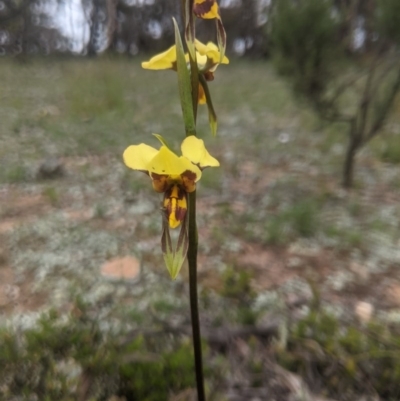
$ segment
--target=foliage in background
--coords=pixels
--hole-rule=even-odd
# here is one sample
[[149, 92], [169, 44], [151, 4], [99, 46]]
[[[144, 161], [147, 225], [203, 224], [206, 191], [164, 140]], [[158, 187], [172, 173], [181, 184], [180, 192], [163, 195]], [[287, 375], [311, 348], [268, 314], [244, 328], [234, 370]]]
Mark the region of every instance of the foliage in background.
[[[158, 51], [173, 43], [172, 15], [180, 21], [179, 1], [169, 0], [153, 3], [131, 0], [84, 0], [80, 2], [47, 0], [4, 0], [0, 12], [0, 28], [2, 32], [0, 43], [0, 54], [17, 55], [25, 61], [31, 56], [53, 53], [60, 54], [86, 54], [92, 57], [104, 51], [111, 50], [117, 53], [134, 56], [143, 51]], [[271, 7], [269, 2], [262, 0], [248, 0], [244, 1], [221, 1], [222, 10], [225, 27], [228, 33], [228, 49], [239, 55], [264, 56], [270, 54], [271, 41], [265, 27], [269, 25]], [[372, 20], [376, 5], [372, 0], [359, 1], [335, 1], [341, 21], [340, 37], [337, 38], [349, 54], [354, 52], [351, 42], [360, 21], [364, 21], [365, 42], [366, 49], [373, 45], [375, 24]], [[50, 12], [55, 9], [59, 13], [65, 15], [64, 24], [72, 26], [76, 34], [75, 40], [64, 33], [70, 29], [59, 27], [60, 19], [54, 19]], [[209, 21], [202, 21], [198, 27], [199, 39], [205, 42], [212, 39]], [[390, 36], [396, 28], [396, 13], [387, 12], [391, 20], [383, 25]], [[327, 26], [324, 20], [310, 19], [310, 28], [314, 25]], [[325, 8], [328, 3], [321, 0], [318, 7]], [[86, 25], [88, 32], [84, 33], [80, 29]], [[396, 6], [396, 0], [385, 1]], [[304, 36], [309, 33], [311, 29], [305, 29]], [[313, 43], [318, 49], [320, 43]], [[78, 17], [82, 12], [82, 20]]]
[[271, 33], [271, 39], [273, 46], [276, 50], [275, 61], [278, 71], [292, 79], [296, 90], [309, 96], [320, 95], [326, 86], [327, 80], [332, 74], [332, 62], [340, 55], [338, 45], [338, 29], [340, 21], [331, 17], [332, 4], [328, 1], [314, 0], [308, 0], [297, 3], [290, 0], [277, 1], [274, 13], [273, 29]]
[[292, 327], [289, 335], [286, 349], [278, 353], [278, 360], [285, 367], [302, 375], [306, 380], [310, 387], [318, 391], [323, 388], [328, 391], [330, 397], [343, 401], [353, 401], [361, 396], [373, 393], [385, 400], [397, 400], [400, 394], [400, 326], [388, 327], [379, 322], [372, 321], [367, 324], [344, 324], [331, 314], [315, 305], [306, 316]]
[[377, 30], [379, 34], [383, 36], [387, 40], [392, 41], [395, 43], [400, 44], [400, 30], [399, 26], [400, 18], [400, 2], [396, 0], [377, 0]]
[[[104, 400], [114, 395], [125, 396], [127, 401], [139, 400], [156, 401], [166, 401], [166, 394], [172, 394], [194, 386], [194, 378], [192, 372], [193, 357], [190, 343], [183, 338], [169, 334], [143, 335], [139, 332], [135, 334], [119, 328], [104, 330], [103, 323], [88, 305], [84, 304], [78, 298], [69, 317], [62, 316], [54, 311], [42, 315], [36, 326], [21, 332], [4, 328], [0, 332], [0, 399], [13, 399], [30, 400], [35, 396], [41, 400]], [[168, 337], [168, 341], [162, 341], [160, 337]]]
[[[332, 123], [343, 123], [347, 125], [348, 142], [343, 171], [343, 185], [350, 188], [353, 184], [354, 161], [357, 153], [363, 146], [380, 133], [388, 117], [400, 88], [400, 57], [397, 51], [400, 37], [400, 15], [398, 11], [399, 3], [395, 1], [380, 1], [373, 14], [376, 28], [375, 33], [376, 38], [371, 54], [357, 61], [359, 65], [355, 74], [351, 66], [340, 55], [346, 53], [345, 43], [339, 41], [344, 22], [339, 18], [339, 12], [332, 0], [303, 0], [296, 2], [290, 0], [278, 1], [273, 14], [272, 37], [278, 71], [289, 76], [297, 93], [306, 98], [319, 116]], [[363, 72], [360, 77], [360, 67]]]
[[[51, 53], [87, 55], [91, 57], [108, 50], [121, 54], [136, 55], [140, 52], [159, 51], [172, 44], [174, 35], [171, 21], [173, 16], [181, 22], [180, 1], [174, 0], [166, 0], [154, 2], [115, 0], [83, 0], [79, 2], [55, 0], [4, 0], [0, 9], [0, 54], [17, 55], [26, 62], [28, 56], [47, 55]], [[230, 38], [230, 46], [234, 47], [241, 56], [246, 53], [261, 55], [265, 50], [266, 39], [261, 26], [265, 23], [266, 6], [259, 0], [249, 0], [244, 3], [238, 2], [225, 4], [229, 10], [225, 22]], [[206, 42], [213, 39], [210, 27], [210, 21], [203, 21], [198, 25], [199, 39]]]
[[251, 275], [248, 271], [237, 270], [232, 267], [228, 267], [222, 274], [223, 286], [221, 293], [222, 296], [229, 299], [231, 308], [236, 311], [237, 315], [235, 320], [240, 324], [245, 325], [255, 325], [258, 317], [259, 311], [254, 309], [254, 303], [257, 295], [251, 286]]
[[[173, 331], [171, 326], [131, 330], [107, 326], [91, 307], [77, 299], [67, 319], [54, 311], [42, 315], [36, 325], [23, 331], [13, 328], [1, 328], [0, 333], [0, 398], [9, 400], [16, 399], [27, 401], [36, 396], [39, 400], [84, 401], [110, 400], [112, 396], [125, 397], [127, 401], [160, 401], [180, 399], [179, 395], [193, 388], [192, 361], [193, 356], [190, 343], [185, 335], [180, 335], [178, 327]], [[327, 395], [341, 401], [352, 401], [363, 395], [377, 394], [383, 400], [397, 400], [400, 393], [400, 327], [396, 325], [388, 326], [377, 320], [362, 324], [344, 322], [328, 312], [315, 300], [306, 316], [285, 326], [285, 335], [270, 352], [283, 367], [301, 375], [315, 393], [325, 391]], [[250, 274], [229, 268], [223, 274], [223, 287], [220, 292], [228, 301], [225, 308], [232, 304], [233, 299], [237, 300], [233, 306], [245, 328], [254, 323], [257, 317], [251, 305], [256, 297], [249, 283]], [[229, 353], [226, 348], [212, 354], [207, 352], [206, 376], [211, 390], [216, 383], [223, 381], [224, 373], [222, 366], [228, 366]], [[242, 363], [249, 369], [252, 385], [257, 389], [257, 379], [265, 376], [264, 355], [259, 353], [242, 359]], [[174, 313], [174, 308], [161, 301], [157, 309], [169, 314]], [[131, 318], [139, 323], [144, 316], [132, 309]], [[212, 296], [209, 315], [216, 313], [216, 299]], [[247, 342], [250, 348], [259, 341], [254, 337]], [[212, 393], [210, 399], [221, 399], [221, 394]]]

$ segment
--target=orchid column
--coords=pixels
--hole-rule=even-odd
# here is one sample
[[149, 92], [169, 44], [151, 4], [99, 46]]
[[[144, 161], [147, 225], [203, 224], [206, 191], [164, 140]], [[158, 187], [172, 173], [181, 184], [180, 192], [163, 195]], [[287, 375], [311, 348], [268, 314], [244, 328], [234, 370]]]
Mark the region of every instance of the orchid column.
[[[185, 53], [177, 22], [173, 20], [175, 31], [175, 44], [164, 52], [153, 57], [147, 62], [142, 63], [142, 68], [154, 70], [169, 69], [177, 71], [179, 92], [186, 138], [182, 142], [181, 149], [182, 155], [178, 156], [170, 149], [162, 135], [154, 134], [161, 143], [159, 150], [145, 144], [128, 146], [123, 155], [124, 162], [128, 167], [146, 173], [151, 179], [154, 190], [164, 194], [162, 204], [162, 228], [161, 245], [165, 263], [172, 279], [176, 278], [187, 256], [189, 271], [191, 314], [198, 400], [205, 401], [197, 290], [197, 264], [198, 242], [196, 222], [196, 183], [201, 177], [203, 168], [219, 166], [219, 162], [208, 153], [202, 139], [197, 138], [196, 124], [198, 104], [207, 104], [211, 134], [217, 135], [217, 119], [208, 87], [208, 82], [214, 80], [214, 74], [219, 64], [228, 64], [229, 60], [225, 56], [226, 36], [219, 12], [219, 7], [215, 0], [182, 0], [183, 9], [185, 38], [187, 53]], [[195, 17], [215, 20], [218, 46], [210, 42], [205, 45], [195, 38]], [[173, 244], [169, 231], [179, 227], [180, 231], [177, 242]]]

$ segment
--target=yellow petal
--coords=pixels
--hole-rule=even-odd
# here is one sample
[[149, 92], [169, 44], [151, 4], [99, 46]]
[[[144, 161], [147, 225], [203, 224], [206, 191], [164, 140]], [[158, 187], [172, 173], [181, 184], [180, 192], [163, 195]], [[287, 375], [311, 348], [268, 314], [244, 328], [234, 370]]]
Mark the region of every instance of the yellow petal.
[[155, 70], [172, 69], [176, 70], [176, 46], [174, 45], [167, 50], [161, 53], [156, 55], [146, 62], [142, 62], [142, 68], [146, 69]]
[[202, 54], [198, 52], [196, 52], [196, 59], [199, 71], [203, 71], [207, 65], [208, 59], [208, 57], [204, 54]]
[[149, 162], [153, 159], [158, 152], [155, 148], [142, 143], [143, 144], [129, 146], [123, 153], [123, 159], [126, 166], [132, 169], [137, 170], [144, 171], [148, 172], [148, 166]]
[[201, 176], [201, 171], [195, 166], [185, 157], [179, 157], [171, 151], [165, 146], [162, 146], [159, 151], [150, 161], [147, 166], [149, 173], [154, 173], [162, 175], [174, 175], [178, 176], [188, 170], [192, 172], [196, 175], [196, 182]]
[[182, 154], [193, 163], [197, 165], [202, 169], [206, 167], [216, 167], [220, 165], [217, 159], [211, 156], [205, 147], [204, 141], [198, 138], [193, 135], [186, 137], [181, 146]]
[[[219, 64], [220, 62], [220, 53], [218, 47], [218, 46], [211, 42], [208, 42], [207, 45], [203, 44], [203, 43], [196, 39], [195, 41], [195, 45], [196, 49], [200, 55], [205, 55], [208, 59], [212, 61], [213, 64]], [[225, 56], [224, 56], [222, 62], [221, 60], [221, 64], [229, 64], [229, 59]]]
[[211, 46], [214, 44], [212, 42], [208, 42], [208, 44], [206, 45], [198, 40], [199, 39], [195, 39], [195, 47], [198, 52], [202, 55], [207, 55], [207, 53], [213, 50], [216, 50], [218, 53], [218, 48], [215, 44], [214, 46], [216, 47]]

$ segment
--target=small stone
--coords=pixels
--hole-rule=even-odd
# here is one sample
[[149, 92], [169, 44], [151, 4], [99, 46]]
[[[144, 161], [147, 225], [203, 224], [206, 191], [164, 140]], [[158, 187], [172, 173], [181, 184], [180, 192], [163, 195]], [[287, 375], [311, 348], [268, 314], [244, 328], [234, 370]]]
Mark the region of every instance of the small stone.
[[355, 306], [355, 313], [358, 319], [363, 323], [367, 323], [370, 321], [374, 311], [374, 306], [370, 303], [363, 301], [359, 301]]
[[394, 304], [398, 306], [400, 306], [400, 285], [396, 284], [394, 284], [390, 286], [387, 291], [387, 295], [390, 301]]
[[290, 139], [290, 134], [289, 134], [285, 132], [281, 132], [278, 136], [278, 141], [283, 144], [287, 143], [289, 142], [291, 138]]
[[113, 280], [138, 280], [140, 275], [140, 261], [136, 258], [132, 256], [127, 256], [122, 258], [117, 258], [110, 260], [104, 264], [101, 268], [101, 273], [103, 277]]
[[360, 280], [363, 282], [367, 282], [367, 281], [370, 277], [370, 272], [367, 267], [361, 264], [354, 261], [350, 263], [350, 267], [349, 265], [351, 271], [356, 274], [358, 280]]
[[51, 158], [46, 160], [40, 165], [37, 173], [37, 177], [40, 179], [54, 179], [62, 177], [65, 175], [65, 169], [63, 163], [59, 160], [55, 158]]

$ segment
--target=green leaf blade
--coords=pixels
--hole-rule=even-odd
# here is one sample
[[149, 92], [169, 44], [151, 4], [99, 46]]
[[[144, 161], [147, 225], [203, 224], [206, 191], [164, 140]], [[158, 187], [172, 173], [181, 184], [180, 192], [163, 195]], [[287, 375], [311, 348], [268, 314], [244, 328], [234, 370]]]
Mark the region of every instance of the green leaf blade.
[[186, 135], [196, 135], [196, 129], [192, 96], [192, 89], [190, 72], [189, 72], [186, 61], [180, 33], [175, 19], [173, 19], [175, 31], [175, 37], [177, 57], [177, 64], [178, 84], [181, 104], [185, 128]]

